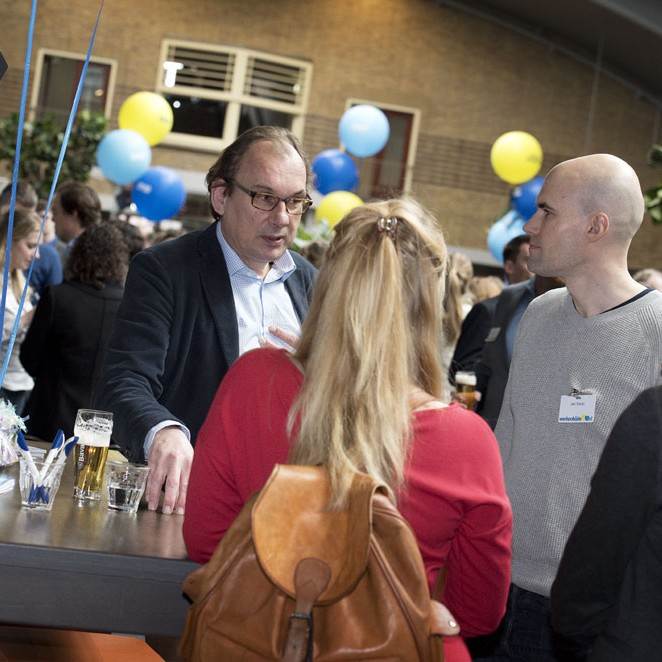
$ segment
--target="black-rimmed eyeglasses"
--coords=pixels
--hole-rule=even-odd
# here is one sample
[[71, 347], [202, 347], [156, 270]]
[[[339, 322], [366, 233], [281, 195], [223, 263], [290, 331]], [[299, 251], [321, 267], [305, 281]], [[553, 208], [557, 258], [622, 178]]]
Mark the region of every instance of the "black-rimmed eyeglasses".
[[235, 180], [225, 180], [229, 183], [234, 185], [250, 197], [252, 206], [262, 211], [273, 211], [281, 201], [285, 203], [285, 207], [288, 214], [293, 215], [302, 215], [311, 206], [313, 201], [308, 195], [304, 196], [292, 196], [284, 198], [271, 194], [252, 190], [243, 186]]

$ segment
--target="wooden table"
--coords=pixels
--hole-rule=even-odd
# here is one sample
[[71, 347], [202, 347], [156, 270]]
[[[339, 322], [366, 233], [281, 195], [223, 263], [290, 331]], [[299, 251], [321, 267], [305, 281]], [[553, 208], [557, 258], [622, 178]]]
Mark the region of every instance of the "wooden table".
[[99, 503], [80, 503], [72, 498], [73, 484], [73, 459], [69, 458], [52, 512], [36, 511], [21, 507], [18, 486], [18, 465], [0, 470], [0, 477], [12, 476], [16, 478], [14, 492], [0, 496], [0, 623], [44, 626], [104, 632], [117, 632], [177, 636], [182, 632], [188, 604], [181, 594], [182, 580], [198, 565], [187, 560], [182, 535], [182, 517], [141, 510], [135, 515], [108, 510], [104, 499]]

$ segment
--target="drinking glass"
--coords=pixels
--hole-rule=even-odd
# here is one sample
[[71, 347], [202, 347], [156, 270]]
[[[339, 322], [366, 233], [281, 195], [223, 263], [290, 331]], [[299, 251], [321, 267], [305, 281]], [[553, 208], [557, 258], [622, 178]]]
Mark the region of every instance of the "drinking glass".
[[86, 409], [80, 409], [77, 413], [74, 429], [74, 433], [79, 439], [75, 449], [76, 455], [74, 490], [74, 497], [83, 500], [99, 500], [101, 496], [101, 489], [113, 425], [113, 414], [109, 412]]
[[132, 513], [136, 513], [142, 496], [144, 492], [149, 471], [149, 467], [145, 465], [138, 465], [124, 462], [109, 461], [107, 467], [108, 508]]

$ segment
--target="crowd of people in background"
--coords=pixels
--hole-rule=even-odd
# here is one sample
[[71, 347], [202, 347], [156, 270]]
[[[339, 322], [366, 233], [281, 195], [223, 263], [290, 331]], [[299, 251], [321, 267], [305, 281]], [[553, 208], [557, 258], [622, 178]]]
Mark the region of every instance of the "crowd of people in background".
[[[411, 200], [381, 201], [360, 206], [340, 221], [331, 242], [313, 242], [299, 253], [288, 250], [309, 205], [310, 171], [298, 140], [285, 129], [258, 127], [241, 135], [212, 166], [206, 179], [215, 222], [202, 232], [156, 233], [149, 243], [129, 222], [103, 218], [99, 198], [91, 187], [74, 181], [60, 185], [38, 241], [44, 205], [26, 181], [17, 186], [2, 352], [15, 332], [15, 342], [0, 394], [29, 418], [28, 430], [47, 440], [60, 428], [71, 433], [77, 409], [95, 406], [116, 412], [115, 440], [132, 461], [149, 462], [148, 508], [185, 515], [184, 535], [191, 558], [206, 562], [249, 497], [265, 483], [275, 463], [322, 464], [330, 470], [333, 507], [342, 507], [353, 475], [359, 470], [388, 485], [417, 538], [432, 593], [443, 568], [449, 574], [443, 599], [467, 637], [497, 633], [469, 642], [475, 660], [652, 660], [659, 653], [662, 598], [661, 546], [662, 396], [659, 391], [662, 338], [662, 273], [650, 267], [631, 276], [626, 267], [629, 245], [643, 218], [643, 201], [637, 175], [623, 160], [595, 154], [559, 164], [548, 173], [525, 234], [505, 245], [502, 275], [475, 276], [473, 263], [460, 252], [449, 253], [435, 217]], [[457, 371], [476, 373], [477, 412], [466, 411], [460, 393], [452, 403]], [[463, 641], [458, 637], [446, 640], [447, 660], [469, 660]], [[0, 239], [7, 237], [9, 186], [0, 195]], [[17, 324], [18, 306], [33, 257], [29, 289]]]
[[[100, 200], [93, 188], [80, 182], [66, 182], [58, 188], [52, 207], [45, 216], [40, 241], [38, 236], [46, 205], [29, 182], [21, 181], [17, 184], [8, 290], [2, 343], [3, 355], [7, 348], [30, 265], [33, 260], [28, 290], [8, 367], [0, 395], [11, 402], [19, 414], [30, 416], [30, 433], [44, 439], [52, 439], [57, 428], [72, 430], [77, 409], [91, 406], [94, 386], [99, 379], [109, 335], [121, 298], [130, 260], [148, 246], [176, 238], [181, 232], [156, 230], [147, 237], [131, 223], [113, 218], [103, 219]], [[7, 238], [11, 184], [7, 184], [0, 193], [0, 237]]]

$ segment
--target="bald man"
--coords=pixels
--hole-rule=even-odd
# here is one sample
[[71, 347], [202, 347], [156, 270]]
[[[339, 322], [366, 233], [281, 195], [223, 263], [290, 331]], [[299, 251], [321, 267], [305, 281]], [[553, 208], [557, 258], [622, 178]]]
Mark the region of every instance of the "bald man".
[[506, 617], [495, 650], [477, 659], [545, 661], [563, 659], [555, 654], [560, 644], [549, 627], [549, 593], [566, 542], [587, 497], [591, 480], [609, 433], [620, 414], [642, 390], [659, 383], [662, 358], [662, 294], [634, 281], [627, 270], [628, 248], [643, 219], [644, 203], [637, 175], [628, 164], [613, 155], [596, 154], [560, 163], [548, 173], [538, 199], [538, 210], [524, 227], [531, 238], [528, 266], [536, 275], [561, 277], [567, 287], [548, 292], [531, 302], [520, 323], [501, 413], [495, 432], [501, 449], [507, 486], [514, 512], [512, 584]]

